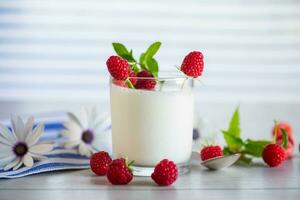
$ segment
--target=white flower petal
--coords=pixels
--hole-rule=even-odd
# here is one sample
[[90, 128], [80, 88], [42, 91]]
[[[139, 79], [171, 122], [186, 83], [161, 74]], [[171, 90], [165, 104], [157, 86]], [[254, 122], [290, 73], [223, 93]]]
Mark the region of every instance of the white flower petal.
[[30, 153], [41, 154], [43, 154], [49, 152], [53, 149], [53, 144], [51, 143], [40, 143], [42, 144], [37, 144], [33, 146], [30, 147], [29, 150]]
[[6, 157], [1, 159], [0, 160], [0, 166], [4, 167], [5, 166], [9, 163], [13, 161], [16, 157], [14, 154], [11, 154]]
[[84, 128], [79, 119], [72, 113], [68, 112], [67, 114], [72, 121], [74, 122], [83, 129]]
[[49, 157], [41, 155], [29, 152], [29, 153], [33, 158], [35, 160], [41, 160], [46, 159]]
[[22, 161], [23, 162], [25, 166], [30, 167], [34, 166], [33, 165], [33, 159], [30, 154], [27, 153], [27, 154], [23, 156]]
[[11, 154], [13, 154], [12, 149], [12, 147], [7, 145], [1, 145], [0, 143], [0, 158], [6, 157]]
[[23, 135], [24, 133], [24, 139], [28, 138], [27, 137], [32, 131], [34, 121], [34, 117], [32, 116], [30, 117], [29, 117], [25, 125], [24, 131]]
[[82, 107], [81, 111], [80, 120], [81, 118], [81, 123], [83, 127], [83, 129], [88, 129], [89, 127], [89, 111], [86, 107]]
[[80, 140], [69, 140], [71, 141], [66, 141], [63, 146], [66, 148], [72, 148], [78, 146], [80, 144]]
[[99, 150], [103, 148], [103, 146], [111, 143], [111, 135], [110, 131], [104, 131], [106, 132], [101, 132], [95, 133], [95, 137], [92, 143], [93, 148], [97, 149]]
[[24, 135], [25, 125], [23, 121], [19, 115], [17, 118], [17, 128], [18, 130], [16, 134], [18, 134], [21, 141], [25, 141], [25, 135], [26, 137], [25, 133]]
[[6, 139], [10, 144], [12, 144], [16, 142], [16, 139], [9, 129], [4, 125], [0, 123], [0, 135], [1, 137]]
[[16, 116], [12, 116], [12, 125], [13, 131], [16, 136], [20, 141], [24, 141], [25, 138], [24, 133], [24, 123], [20, 116], [14, 117]]
[[4, 171], [10, 170], [10, 169], [15, 167], [15, 166], [19, 164], [20, 160], [20, 158], [15, 158], [14, 160], [9, 163], [4, 167]]
[[11, 120], [12, 132], [11, 130], [13, 137], [17, 140], [15, 141], [19, 140], [19, 139], [16, 134], [17, 128], [17, 116], [13, 115], [11, 115], [10, 120]]
[[44, 125], [43, 123], [39, 123], [35, 129], [27, 135], [26, 139], [25, 140], [29, 147], [30, 146], [31, 146], [35, 144], [36, 143], [43, 132], [44, 130]]
[[16, 142], [12, 142], [9, 141], [5, 138], [0, 135], [0, 145], [1, 145], [5, 146], [3, 145], [8, 146], [12, 146], [14, 145], [12, 144]]
[[91, 154], [91, 150], [84, 144], [82, 142], [79, 146], [78, 150], [81, 155], [88, 156], [88, 158]]
[[23, 164], [22, 159], [19, 159], [19, 163], [14, 167], [13, 166], [13, 170], [15, 170], [19, 169], [22, 165]]

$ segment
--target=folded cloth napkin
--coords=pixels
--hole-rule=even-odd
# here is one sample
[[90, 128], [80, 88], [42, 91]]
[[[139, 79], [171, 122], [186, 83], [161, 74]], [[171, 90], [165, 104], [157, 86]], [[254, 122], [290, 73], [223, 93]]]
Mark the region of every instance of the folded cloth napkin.
[[62, 170], [73, 169], [85, 169], [90, 167], [89, 164], [89, 160], [87, 157], [81, 156], [79, 155], [77, 150], [69, 149], [65, 149], [58, 147], [48, 154], [47, 155], [48, 158], [41, 161], [37, 162], [31, 167], [24, 167], [20, 168], [17, 170], [13, 170], [5, 171], [1, 169], [0, 170], [0, 178], [7, 178], [5, 179], [17, 178], [35, 174], [46, 172]]
[[[17, 178], [35, 174], [46, 172], [56, 171], [60, 170], [77, 169], [86, 169], [90, 167], [89, 162], [89, 158], [79, 155], [77, 149], [65, 149], [57, 145], [54, 150], [47, 154], [47, 158], [40, 161], [34, 163], [33, 167], [22, 167], [16, 170], [5, 171], [2, 169], [0, 169], [0, 179], [6, 179]], [[64, 113], [58, 113], [35, 118], [37, 122], [42, 122], [45, 124], [45, 128], [43, 136], [39, 139], [42, 141], [49, 140], [53, 141], [58, 142], [62, 139], [59, 134], [62, 129], [64, 129], [63, 122], [67, 119], [67, 115]], [[108, 144], [107, 146], [103, 147], [105, 151], [111, 152], [111, 148]], [[6, 118], [5, 120], [1, 120], [5, 125], [9, 126], [10, 122]], [[108, 131], [110, 132], [110, 126]]]

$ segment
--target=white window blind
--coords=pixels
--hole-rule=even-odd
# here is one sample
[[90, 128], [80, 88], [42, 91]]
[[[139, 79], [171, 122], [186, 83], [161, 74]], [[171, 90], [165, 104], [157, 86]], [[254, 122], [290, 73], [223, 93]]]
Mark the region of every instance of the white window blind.
[[201, 100], [214, 101], [251, 101], [300, 102], [300, 2], [292, 0], [174, 0], [109, 0], [0, 0], [0, 101], [65, 101], [69, 102], [96, 101], [108, 99], [108, 75], [106, 71], [105, 61], [113, 52], [111, 45], [111, 41], [119, 41], [134, 49], [135, 56], [146, 48], [152, 42], [158, 40], [162, 42], [162, 47], [157, 56], [161, 69], [169, 70], [180, 64], [185, 54], [193, 50], [201, 50], [205, 55], [205, 72], [201, 83], [197, 83], [196, 93], [201, 94]]

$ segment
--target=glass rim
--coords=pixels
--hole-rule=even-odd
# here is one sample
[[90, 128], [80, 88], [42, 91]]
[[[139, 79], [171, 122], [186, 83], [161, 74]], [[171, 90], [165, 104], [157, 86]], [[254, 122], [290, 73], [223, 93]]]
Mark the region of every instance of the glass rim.
[[[158, 77], [137, 77], [129, 76], [128, 79], [146, 80], [151, 80], [164, 81], [162, 80], [171, 81], [192, 79], [193, 78], [189, 77], [182, 72], [180, 71], [172, 71], [162, 70], [161, 72], [160, 70]], [[110, 78], [111, 80], [115, 80], [111, 75]]]

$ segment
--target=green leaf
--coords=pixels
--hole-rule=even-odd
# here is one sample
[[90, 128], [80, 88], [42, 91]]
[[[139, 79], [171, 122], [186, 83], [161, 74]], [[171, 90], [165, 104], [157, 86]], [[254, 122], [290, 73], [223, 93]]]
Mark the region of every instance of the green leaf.
[[227, 131], [228, 133], [229, 134], [236, 137], [240, 137], [240, 133], [239, 120], [240, 122], [239, 117], [239, 108], [237, 108], [233, 114], [231, 119], [229, 127]]
[[288, 148], [288, 135], [285, 129], [282, 128], [281, 130], [282, 134], [282, 140], [283, 138], [282, 142], [282, 146], [286, 149]]
[[130, 55], [129, 51], [127, 49], [123, 44], [119, 43], [112, 43], [114, 49], [117, 54], [122, 57], [122, 55]]
[[156, 42], [152, 44], [151, 44], [145, 53], [146, 54], [148, 58], [152, 58], [158, 50], [160, 48], [161, 44], [161, 42]]
[[125, 55], [120, 55], [121, 57], [131, 63], [135, 63], [136, 62], [134, 58], [130, 55], [128, 54], [123, 54]]
[[223, 155], [230, 155], [231, 153], [228, 147], [227, 146], [223, 148]]
[[149, 70], [147, 66], [146, 60], [145, 57], [146, 59], [146, 54], [144, 53], [143, 52], [140, 56], [139, 61], [142, 69], [147, 70]]
[[119, 43], [112, 43], [114, 49], [117, 54], [118, 55], [129, 62], [133, 63], [137, 61], [134, 59], [132, 50], [128, 51], [126, 47], [123, 44]]
[[253, 140], [250, 139], [246, 140], [244, 147], [244, 151], [243, 152], [247, 154], [249, 154], [255, 157], [261, 157], [262, 153], [263, 150], [266, 145], [271, 143], [270, 141], [264, 140]]
[[242, 139], [231, 134], [227, 131], [222, 131], [224, 136], [224, 138], [230, 151], [230, 152], [235, 153], [239, 152], [241, 147], [244, 145], [243, 141], [241, 140]]
[[146, 63], [147, 67], [153, 76], [156, 77], [158, 76], [158, 73], [159, 69], [157, 61], [153, 58], [148, 58], [150, 59], [147, 59]]
[[139, 65], [135, 63], [135, 64], [132, 65], [131, 68], [135, 73], [138, 73], [140, 70]]

